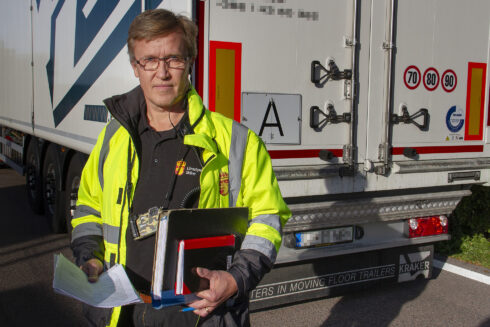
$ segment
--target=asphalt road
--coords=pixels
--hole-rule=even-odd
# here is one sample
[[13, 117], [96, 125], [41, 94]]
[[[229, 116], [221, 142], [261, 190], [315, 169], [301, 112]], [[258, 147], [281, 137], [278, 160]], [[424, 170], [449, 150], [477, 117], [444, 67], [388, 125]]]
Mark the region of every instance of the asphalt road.
[[[290, 326], [451, 326], [490, 326], [490, 286], [443, 270], [435, 269], [431, 280], [418, 280], [413, 282], [373, 288], [339, 297], [313, 301], [256, 312], [251, 315], [252, 325], [257, 327]], [[9, 169], [0, 169], [0, 326], [79, 326], [82, 314], [80, 304], [73, 299], [54, 293], [52, 289], [53, 263], [53, 254], [62, 252], [67, 258], [72, 258], [68, 235], [50, 235], [45, 217], [33, 214], [27, 203], [24, 187], [24, 178]], [[474, 266], [451, 261], [450, 262], [489, 276], [490, 271]]]

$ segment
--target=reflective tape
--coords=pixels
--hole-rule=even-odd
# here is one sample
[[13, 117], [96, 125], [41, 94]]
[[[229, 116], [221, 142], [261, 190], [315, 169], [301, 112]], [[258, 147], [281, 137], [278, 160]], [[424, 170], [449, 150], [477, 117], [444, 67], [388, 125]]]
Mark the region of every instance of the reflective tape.
[[467, 96], [466, 105], [465, 128], [465, 140], [483, 140], [483, 125], [485, 101], [486, 84], [486, 63], [468, 62], [468, 69]]
[[243, 160], [247, 143], [248, 133], [248, 128], [240, 124], [233, 120], [232, 131], [232, 135], [230, 147], [228, 168], [229, 176], [229, 207], [234, 207], [237, 201], [241, 186]]
[[86, 236], [103, 236], [102, 228], [101, 224], [93, 222], [89, 222], [87, 223], [83, 223], [75, 227], [72, 232], [72, 241], [78, 238]]
[[112, 244], [118, 245], [119, 243], [120, 227], [118, 227], [106, 224], [103, 224], [103, 236], [105, 241]]
[[92, 215], [100, 218], [101, 216], [100, 212], [88, 206], [82, 205], [77, 205], [73, 215], [73, 219], [75, 219], [83, 217], [90, 215]]
[[218, 112], [229, 118], [240, 121], [241, 117], [241, 79], [242, 43], [215, 41], [210, 41], [209, 46], [209, 97], [209, 110]]
[[242, 241], [241, 249], [250, 249], [255, 250], [263, 254], [268, 257], [273, 264], [275, 262], [277, 255], [276, 249], [272, 242], [262, 237], [254, 235], [246, 235], [243, 242]]
[[104, 185], [103, 174], [103, 169], [105, 161], [109, 151], [110, 140], [119, 128], [122, 125], [114, 118], [106, 127], [103, 142], [100, 150], [99, 157], [99, 161], [98, 172], [99, 180], [102, 190]]
[[249, 226], [254, 223], [259, 223], [264, 224], [273, 228], [279, 232], [279, 234], [282, 234], [282, 227], [280, 217], [281, 216], [273, 214], [270, 214], [266, 215], [260, 215], [256, 217], [249, 221]]

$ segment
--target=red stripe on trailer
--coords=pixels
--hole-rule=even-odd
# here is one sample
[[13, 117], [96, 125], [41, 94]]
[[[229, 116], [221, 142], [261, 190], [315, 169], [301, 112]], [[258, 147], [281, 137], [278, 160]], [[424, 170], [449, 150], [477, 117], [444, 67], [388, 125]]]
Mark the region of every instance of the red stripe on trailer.
[[205, 16], [205, 2], [201, 0], [197, 0], [198, 2], [198, 8], [197, 6], [198, 11], [197, 15], [198, 19], [198, 43], [197, 66], [197, 91], [199, 95], [203, 98], [204, 86], [204, 28], [205, 24], [204, 20]]
[[483, 145], [470, 145], [466, 146], [439, 146], [417, 147], [409, 147], [411, 146], [403, 147], [392, 147], [392, 155], [403, 155], [404, 148], [411, 148], [416, 150], [418, 154], [427, 154], [450, 153], [458, 153], [479, 152], [483, 152]]
[[[321, 150], [326, 150], [324, 149], [307, 149], [305, 150], [272, 150], [268, 151], [271, 159], [281, 159], [310, 158], [319, 158], [319, 154]], [[332, 153], [334, 157], [343, 157], [343, 149], [327, 149]]]
[[489, 82], [488, 88], [489, 92], [488, 90], [488, 98], [487, 115], [487, 126], [490, 126], [490, 84]]

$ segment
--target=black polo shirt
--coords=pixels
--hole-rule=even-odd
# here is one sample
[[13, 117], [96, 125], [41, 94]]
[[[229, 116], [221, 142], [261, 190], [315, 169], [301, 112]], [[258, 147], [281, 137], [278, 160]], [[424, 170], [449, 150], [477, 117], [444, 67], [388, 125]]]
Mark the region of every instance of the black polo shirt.
[[[132, 205], [132, 213], [139, 214], [147, 212], [149, 208], [164, 206], [166, 196], [168, 196], [168, 209], [182, 208], [182, 202], [189, 192], [199, 186], [200, 175], [202, 168], [197, 149], [183, 144], [182, 130], [190, 129], [188, 116], [187, 112], [182, 118], [180, 122], [171, 130], [160, 132], [155, 131], [148, 123], [146, 116], [146, 110], [142, 110], [141, 117], [138, 126], [138, 132], [141, 143], [139, 176], [136, 187]], [[127, 252], [126, 271], [131, 281], [137, 290], [149, 294], [151, 287], [155, 237], [154, 235], [141, 240], [134, 240], [129, 226], [126, 235]], [[185, 207], [197, 207], [199, 195], [198, 191]], [[174, 175], [175, 183], [171, 186]]]

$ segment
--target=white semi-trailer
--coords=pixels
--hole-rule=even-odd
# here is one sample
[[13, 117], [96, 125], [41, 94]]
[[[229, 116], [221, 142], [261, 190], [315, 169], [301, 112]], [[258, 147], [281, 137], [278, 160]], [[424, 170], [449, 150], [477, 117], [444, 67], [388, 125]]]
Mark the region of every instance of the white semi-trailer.
[[283, 229], [283, 243], [274, 268], [250, 295], [253, 307], [258, 308], [336, 294], [346, 289], [380, 281], [399, 282], [430, 276], [434, 242], [448, 240], [451, 221], [448, 217], [463, 196], [469, 195], [471, 185], [488, 183], [490, 170], [489, 121], [489, 91], [490, 2], [486, 0], [461, 1], [455, 0], [207, 0], [121, 1], [95, 0], [6, 0], [0, 2], [0, 52], [1, 80], [0, 95], [1, 159], [26, 176], [27, 195], [34, 211], [45, 213], [55, 233], [65, 231], [74, 204], [82, 167], [100, 131], [110, 119], [102, 99], [131, 90], [138, 82], [131, 71], [126, 46], [127, 30], [133, 18], [145, 9], [163, 7], [192, 17], [199, 25], [199, 53], [191, 79], [209, 109], [220, 112], [244, 124], [260, 135], [268, 147], [281, 190], [294, 214]]

